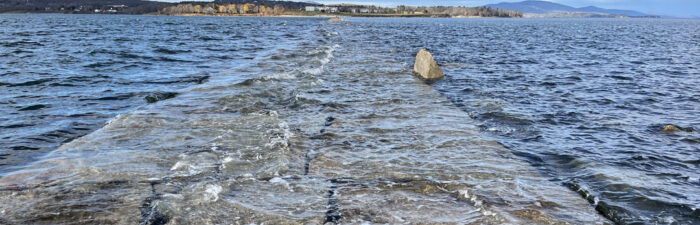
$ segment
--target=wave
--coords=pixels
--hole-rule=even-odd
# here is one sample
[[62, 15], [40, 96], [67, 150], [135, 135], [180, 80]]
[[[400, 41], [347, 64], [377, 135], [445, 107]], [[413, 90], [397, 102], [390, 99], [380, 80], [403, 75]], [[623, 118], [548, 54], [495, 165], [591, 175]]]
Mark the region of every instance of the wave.
[[4, 47], [10, 48], [15, 47], [39, 47], [44, 46], [44, 45], [38, 42], [30, 41], [13, 41], [11, 42], [5, 42], [1, 45]]
[[159, 47], [152, 51], [155, 53], [169, 54], [171, 55], [185, 53], [193, 52], [190, 50], [189, 50], [171, 49], [167, 48]]
[[46, 83], [52, 81], [57, 80], [54, 78], [44, 78], [46, 79], [41, 79], [29, 81], [18, 83], [0, 83], [0, 85], [4, 85], [10, 87], [17, 87], [30, 86], [34, 86]]
[[34, 104], [36, 105], [32, 105], [20, 108], [18, 111], [31, 111], [43, 109], [49, 107], [48, 105], [40, 104]]
[[329, 46], [327, 46], [316, 50], [308, 53], [313, 56], [318, 56], [317, 61], [319, 65], [313, 68], [304, 69], [302, 72], [311, 75], [317, 76], [321, 74], [324, 70], [324, 66], [329, 63], [334, 56], [333, 57], [333, 52], [341, 46], [337, 44]]

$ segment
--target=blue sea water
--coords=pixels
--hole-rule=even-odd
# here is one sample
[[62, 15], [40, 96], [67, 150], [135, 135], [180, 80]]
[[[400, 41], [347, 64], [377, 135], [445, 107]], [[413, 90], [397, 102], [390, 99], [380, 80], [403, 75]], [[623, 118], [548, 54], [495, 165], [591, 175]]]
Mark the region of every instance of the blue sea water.
[[194, 18], [141, 16], [57, 15], [3, 15], [0, 19], [0, 85], [4, 93], [0, 96], [0, 141], [0, 173], [9, 171], [64, 143], [89, 133], [103, 126], [106, 121], [121, 113], [127, 112], [148, 103], [147, 97], [167, 96], [184, 88], [206, 82], [213, 76], [230, 76], [230, 71], [246, 61], [254, 60], [275, 48], [303, 40], [304, 30], [296, 28], [309, 25], [303, 23], [287, 26], [281, 26], [285, 21], [260, 18], [238, 18], [234, 21], [224, 18]]
[[[609, 204], [615, 213], [612, 218], [623, 223], [693, 224], [699, 222], [700, 194], [699, 162], [700, 158], [700, 136], [697, 131], [700, 119], [700, 20], [622, 19], [557, 19], [501, 20], [478, 19], [465, 21], [439, 20], [412, 22], [391, 21], [386, 24], [368, 21], [368, 26], [389, 36], [385, 41], [400, 46], [425, 47], [433, 51], [448, 77], [432, 85], [477, 121], [483, 130], [537, 167], [552, 180], [587, 190], [598, 200]], [[679, 126], [681, 131], [663, 132], [666, 125]], [[411, 54], [403, 54], [403, 60], [410, 60]], [[393, 33], [386, 30], [402, 30], [402, 33]]]

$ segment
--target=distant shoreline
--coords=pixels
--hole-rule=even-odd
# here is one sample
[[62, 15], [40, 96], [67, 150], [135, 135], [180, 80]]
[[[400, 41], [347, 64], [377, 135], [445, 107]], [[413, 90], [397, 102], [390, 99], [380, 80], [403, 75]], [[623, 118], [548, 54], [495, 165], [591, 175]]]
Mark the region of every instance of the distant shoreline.
[[413, 15], [391, 14], [378, 14], [356, 15], [340, 15], [328, 14], [306, 15], [289, 14], [277, 15], [271, 15], [249, 14], [200, 14], [187, 13], [183, 14], [155, 14], [153, 15], [170, 16], [195, 16], [228, 17], [308, 17], [313, 18], [320, 17], [324, 18], [343, 17], [376, 18], [520, 18], [518, 17], [490, 17], [468, 16], [457, 16], [435, 15]]
[[290, 18], [321, 18], [344, 17], [371, 18], [506, 18], [529, 19], [540, 19], [544, 18], [561, 19], [571, 18], [592, 19], [600, 19], [602, 18], [615, 19], [687, 19], [696, 20], [700, 18], [674, 18], [652, 17], [577, 17], [555, 16], [541, 16], [526, 15], [522, 17], [496, 17], [474, 16], [457, 16], [441, 15], [419, 14], [364, 14], [354, 15], [340, 14], [342, 15], [330, 14], [302, 15], [296, 14], [271, 15], [253, 14], [198, 14], [194, 13], [172, 14], [147, 13], [143, 14], [113, 13], [71, 13], [49, 12], [1, 12], [0, 15], [25, 14], [51, 14], [74, 15], [137, 15], [160, 16], [177, 16], [200, 17], [267, 17]]
[[378, 14], [356, 15], [340, 15], [328, 14], [306, 15], [291, 14], [275, 15], [247, 14], [197, 14], [193, 13], [173, 14], [161, 14], [155, 13], [137, 14], [115, 13], [69, 13], [47, 12], [2, 12], [0, 15], [17, 14], [48, 14], [75, 15], [138, 15], [161, 16], [176, 16], [199, 17], [268, 17], [291, 18], [322, 18], [345, 17], [370, 18], [524, 18], [522, 17], [494, 17], [472, 16], [455, 16], [437, 15], [415, 14], [411, 15], [397, 14]]
[[248, 14], [202, 14], [186, 13], [181, 14], [151, 14], [158, 16], [175, 16], [198, 17], [268, 17], [291, 18], [331, 18], [337, 16], [329, 15], [294, 15], [292, 14], [274, 15]]

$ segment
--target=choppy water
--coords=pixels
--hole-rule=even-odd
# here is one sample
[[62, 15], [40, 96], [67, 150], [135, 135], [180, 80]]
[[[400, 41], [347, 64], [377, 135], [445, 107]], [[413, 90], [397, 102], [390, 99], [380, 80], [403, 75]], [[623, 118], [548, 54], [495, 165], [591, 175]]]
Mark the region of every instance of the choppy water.
[[[602, 223], [606, 222], [577, 191], [590, 193], [607, 218], [621, 223], [692, 224], [700, 222], [699, 150], [697, 133], [700, 95], [697, 63], [700, 58], [700, 22], [683, 20], [469, 19], [351, 19], [346, 23], [328, 23], [324, 19], [175, 17], [67, 15], [1, 15], [0, 20], [0, 86], [4, 91], [0, 98], [0, 177], [0, 223], [138, 223], [142, 224], [326, 222], [427, 223]], [[410, 76], [413, 55], [421, 47], [429, 47], [449, 77], [428, 85]], [[659, 132], [667, 123], [681, 126], [683, 131]], [[149, 96], [174, 97], [149, 104]], [[509, 148], [503, 148], [487, 139], [495, 139]]]
[[[242, 63], [261, 57], [267, 51], [305, 39], [303, 29], [295, 29], [306, 24], [277, 26], [285, 21], [264, 19], [240, 19], [235, 21], [207, 18], [192, 20], [174, 17], [153, 17], [30, 15], [3, 15], [0, 19], [0, 85], [4, 93], [0, 96], [0, 139], [4, 143], [0, 147], [0, 172], [7, 172], [13, 166], [21, 165], [41, 154], [54, 149], [59, 145], [100, 128], [108, 119], [148, 103], [146, 96], [163, 96], [207, 81], [211, 76], [230, 75], [231, 70]], [[276, 29], [257, 29], [271, 27]]]
[[[455, 63], [445, 68], [451, 77], [433, 85], [479, 122], [482, 129], [492, 134], [517, 154], [524, 157], [555, 181], [579, 185], [612, 208], [616, 219], [625, 223], [688, 224], [700, 224], [700, 172], [700, 136], [697, 131], [700, 124], [700, 20], [528, 20], [522, 21], [476, 21], [453, 25], [437, 26], [433, 29], [463, 34], [441, 36], [441, 43], [421, 43], [431, 47], [444, 63]], [[683, 131], [663, 132], [663, 127], [670, 124], [681, 127]], [[445, 43], [461, 48], [448, 48]], [[480, 30], [471, 34], [466, 30]]]

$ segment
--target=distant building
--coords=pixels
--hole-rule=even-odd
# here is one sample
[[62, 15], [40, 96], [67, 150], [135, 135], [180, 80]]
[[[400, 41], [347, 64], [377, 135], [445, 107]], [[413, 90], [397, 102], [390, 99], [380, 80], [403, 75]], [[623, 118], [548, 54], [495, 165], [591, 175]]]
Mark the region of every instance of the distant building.
[[331, 13], [335, 13], [339, 12], [339, 11], [338, 7], [319, 6], [306, 6], [305, 11], [310, 12], [318, 12]]
[[129, 6], [123, 5], [107, 5], [108, 9], [104, 10], [105, 12], [110, 13], [116, 13], [123, 10]]
[[351, 13], [385, 13], [387, 12], [385, 8], [378, 8], [370, 6], [359, 5], [351, 4], [333, 4], [335, 5], [315, 6], [306, 6], [304, 11], [311, 12], [315, 12], [336, 13], [340, 12]]
[[[376, 13], [381, 12], [381, 11], [372, 6], [361, 5], [353, 4], [348, 4], [342, 3], [344, 4], [339, 4], [327, 5], [327, 7], [336, 7], [338, 12], [355, 13]], [[329, 9], [334, 11], [336, 10], [334, 9]]]

